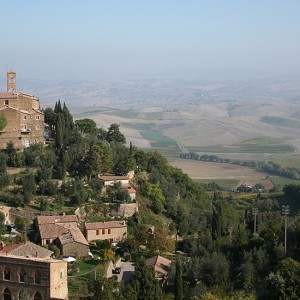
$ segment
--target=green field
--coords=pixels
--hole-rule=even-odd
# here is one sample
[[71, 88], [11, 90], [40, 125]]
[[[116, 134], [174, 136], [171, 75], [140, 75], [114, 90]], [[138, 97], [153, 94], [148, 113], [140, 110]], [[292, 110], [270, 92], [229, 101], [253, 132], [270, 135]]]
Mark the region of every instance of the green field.
[[156, 148], [160, 148], [177, 147], [177, 145], [176, 141], [162, 134], [161, 132], [157, 131], [141, 131], [141, 134], [144, 139], [150, 141], [151, 145]]
[[282, 188], [286, 185], [292, 184], [296, 184], [298, 185], [300, 184], [300, 180], [296, 180], [287, 178], [274, 178], [273, 177], [272, 182], [278, 189], [278, 190], [282, 190]]
[[261, 118], [261, 121], [266, 123], [278, 126], [292, 128], [299, 128], [300, 126], [300, 121], [288, 119], [280, 117], [274, 116], [265, 116]]
[[122, 126], [129, 128], [131, 128], [141, 131], [148, 131], [152, 130], [152, 128], [156, 125], [153, 123], [122, 123]]
[[139, 113], [137, 117], [140, 119], [146, 119], [155, 120], [159, 120], [163, 118], [164, 112], [141, 112], [143, 113]]
[[228, 146], [218, 145], [210, 147], [188, 147], [189, 151], [197, 152], [214, 153], [279, 153], [294, 152], [294, 148], [291, 146], [285, 143], [285, 139], [281, 138], [267, 137], [259, 137], [243, 141], [239, 144], [230, 145]]
[[108, 111], [105, 111], [104, 114], [120, 117], [128, 119], [133, 119], [138, 117], [138, 113], [136, 111], [130, 110], [124, 110], [112, 109]]
[[299, 155], [295, 156], [294, 155], [284, 158], [282, 158], [277, 161], [280, 165], [287, 167], [298, 168], [300, 168], [300, 159]]

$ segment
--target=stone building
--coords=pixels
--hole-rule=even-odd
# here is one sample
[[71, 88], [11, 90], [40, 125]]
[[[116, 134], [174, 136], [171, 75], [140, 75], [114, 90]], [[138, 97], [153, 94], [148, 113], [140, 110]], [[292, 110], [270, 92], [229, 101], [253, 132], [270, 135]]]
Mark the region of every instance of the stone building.
[[0, 149], [5, 149], [8, 142], [13, 142], [15, 148], [22, 149], [36, 143], [45, 143], [44, 132], [44, 113], [41, 111], [39, 99], [35, 96], [16, 91], [16, 73], [12, 71], [7, 73], [7, 92], [0, 92], [0, 113], [4, 114], [6, 118], [7, 124], [0, 134]]
[[87, 241], [82, 233], [79, 228], [75, 227], [77, 228], [72, 228], [66, 233], [58, 237], [54, 242], [58, 247], [60, 249], [61, 255], [66, 256], [71, 256], [79, 258], [82, 258], [89, 257], [90, 250], [89, 249], [89, 245]]
[[68, 299], [67, 274], [67, 263], [63, 261], [59, 260], [40, 258], [31, 258], [0, 254], [0, 299], [6, 300], [21, 299], [21, 295], [25, 293], [31, 300], [43, 300]]
[[105, 222], [85, 223], [84, 226], [84, 233], [86, 238], [88, 242], [99, 240], [107, 240], [112, 243], [113, 242], [119, 242], [123, 240], [123, 239], [127, 237], [127, 225], [125, 221], [111, 221], [109, 222]]
[[35, 224], [38, 231], [39, 235], [42, 245], [47, 245], [52, 243], [58, 246], [62, 256], [89, 257], [89, 244], [80, 230], [78, 226], [78, 220], [76, 215], [63, 215], [61, 216], [38, 216], [35, 220]]

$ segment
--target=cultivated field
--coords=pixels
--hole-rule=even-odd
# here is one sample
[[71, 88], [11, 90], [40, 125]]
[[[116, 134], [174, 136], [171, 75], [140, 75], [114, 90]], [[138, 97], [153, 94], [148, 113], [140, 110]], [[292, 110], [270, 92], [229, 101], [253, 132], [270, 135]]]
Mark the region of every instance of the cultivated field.
[[212, 164], [196, 161], [179, 160], [180, 153], [193, 151], [202, 154], [212, 154], [225, 158], [248, 161], [271, 160], [287, 166], [300, 167], [300, 82], [288, 80], [281, 81], [277, 80], [242, 81], [238, 82], [224, 81], [215, 82], [203, 80], [172, 80], [155, 78], [141, 79], [129, 79], [122, 78], [111, 80], [103, 80], [67, 82], [41, 82], [41, 86], [31, 87], [40, 97], [43, 107], [51, 106], [59, 99], [65, 101], [75, 119], [90, 118], [94, 120], [99, 127], [106, 129], [113, 123], [118, 123], [127, 140], [138, 147], [148, 151], [157, 150], [167, 157], [171, 163], [181, 168], [193, 178], [201, 179], [214, 179], [220, 178], [251, 185], [260, 182], [266, 186], [271, 187], [270, 181], [265, 179], [267, 175], [244, 167], [226, 164]]
[[245, 167], [231, 164], [206, 162], [191, 160], [183, 160], [178, 160], [171, 163], [172, 165], [182, 169], [186, 173], [193, 179], [201, 179], [207, 181], [212, 181], [227, 178], [225, 179], [230, 179], [234, 182], [238, 182], [234, 188], [242, 184], [252, 186], [258, 183], [260, 183], [264, 185], [266, 189], [271, 189], [273, 186], [269, 176], [265, 173], [256, 171], [257, 170]]

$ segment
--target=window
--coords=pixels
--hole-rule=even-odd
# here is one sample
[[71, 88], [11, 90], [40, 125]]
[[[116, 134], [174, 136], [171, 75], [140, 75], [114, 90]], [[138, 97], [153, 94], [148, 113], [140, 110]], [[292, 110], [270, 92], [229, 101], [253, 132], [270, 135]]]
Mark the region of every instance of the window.
[[37, 114], [35, 117], [36, 120], [39, 120], [40, 118], [39, 114], [38, 116]]
[[111, 229], [108, 229], [108, 234], [111, 234]]
[[19, 282], [20, 282], [24, 283], [25, 281], [25, 272], [23, 271], [22, 270], [19, 274]]
[[64, 278], [63, 277], [63, 272], [61, 270], [60, 275], [60, 279]]
[[50, 244], [50, 240], [48, 239], [46, 239], [46, 245], [49, 245]]
[[25, 116], [24, 114], [23, 119], [26, 120], [27, 118], [26, 114]]
[[3, 279], [6, 280], [10, 280], [10, 270], [9, 269], [5, 269], [3, 273]]
[[100, 230], [98, 228], [96, 231], [96, 235], [100, 235]]
[[12, 298], [10, 290], [7, 288], [4, 290], [3, 296], [4, 294], [4, 298], [2, 299], [7, 300], [12, 300]]
[[30, 145], [30, 140], [25, 140], [25, 147], [29, 147]]
[[9, 100], [5, 100], [5, 105], [9, 105]]
[[105, 234], [105, 229], [102, 229], [102, 234]]
[[38, 292], [37, 291], [34, 295], [34, 300], [43, 300], [43, 299], [40, 293]]
[[35, 284], [41, 284], [41, 278], [40, 274], [36, 273], [34, 279]]

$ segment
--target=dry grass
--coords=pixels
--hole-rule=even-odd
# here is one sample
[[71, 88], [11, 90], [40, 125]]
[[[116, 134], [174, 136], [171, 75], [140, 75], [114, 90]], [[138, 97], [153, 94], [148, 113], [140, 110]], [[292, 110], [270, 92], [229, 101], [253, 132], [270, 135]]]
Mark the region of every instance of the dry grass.
[[185, 160], [181, 159], [183, 160], [178, 160], [171, 163], [172, 165], [182, 169], [186, 173], [193, 179], [211, 179], [212, 181], [215, 179], [221, 179], [225, 178], [238, 180], [238, 186], [242, 184], [252, 186], [258, 183], [260, 183], [264, 185], [266, 189], [272, 189], [273, 185], [268, 174], [246, 167], [231, 164], [219, 163], [208, 162], [189, 160]]

